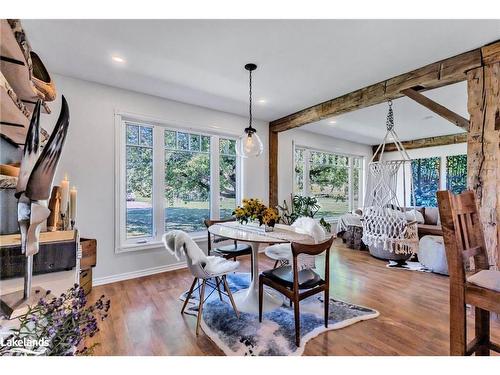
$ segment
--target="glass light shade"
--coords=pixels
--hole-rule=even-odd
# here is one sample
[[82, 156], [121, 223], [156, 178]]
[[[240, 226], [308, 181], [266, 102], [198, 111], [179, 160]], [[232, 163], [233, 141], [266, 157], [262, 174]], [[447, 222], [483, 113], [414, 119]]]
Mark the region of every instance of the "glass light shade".
[[246, 158], [259, 156], [263, 151], [263, 144], [259, 136], [254, 132], [247, 132], [245, 131], [242, 136], [240, 136], [237, 149], [237, 154], [242, 157]]

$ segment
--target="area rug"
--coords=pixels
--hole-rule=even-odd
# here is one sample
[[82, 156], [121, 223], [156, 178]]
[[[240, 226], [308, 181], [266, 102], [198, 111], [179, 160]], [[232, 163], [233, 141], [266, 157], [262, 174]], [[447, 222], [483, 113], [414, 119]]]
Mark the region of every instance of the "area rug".
[[[340, 329], [360, 321], [376, 318], [380, 313], [375, 310], [330, 298], [329, 328], [324, 327], [322, 294], [314, 295], [300, 302], [301, 315], [301, 347], [296, 347], [295, 342], [295, 330], [293, 309], [286, 303], [276, 310], [264, 313], [262, 324], [258, 320], [258, 315], [241, 313], [238, 320], [226, 296], [221, 302], [216, 291], [205, 300], [201, 328], [226, 355], [255, 356], [278, 356], [301, 355], [307, 342], [321, 333], [330, 330]], [[229, 274], [227, 278], [232, 293], [248, 287], [250, 283], [250, 274], [244, 273]], [[198, 310], [199, 294], [194, 292], [185, 313], [196, 315]], [[206, 295], [213, 293], [213, 288], [207, 286]], [[180, 296], [181, 300], [185, 300], [187, 291]]]
[[413, 271], [426, 272], [432, 272], [431, 270], [427, 268], [419, 262], [417, 261], [407, 261], [399, 262], [390, 260], [386, 267], [391, 268], [401, 269]]

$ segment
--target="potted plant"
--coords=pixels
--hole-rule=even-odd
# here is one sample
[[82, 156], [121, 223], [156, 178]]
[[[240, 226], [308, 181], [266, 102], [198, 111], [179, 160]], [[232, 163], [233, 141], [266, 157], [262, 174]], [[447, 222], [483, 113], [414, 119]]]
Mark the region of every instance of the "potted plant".
[[[318, 202], [316, 197], [310, 197], [297, 195], [293, 195], [291, 198], [291, 210], [289, 207], [285, 199], [283, 202], [283, 205], [277, 205], [279, 211], [280, 217], [284, 224], [290, 225], [297, 220], [298, 217], [304, 216], [313, 218], [317, 213], [321, 207]], [[326, 231], [331, 232], [331, 224], [329, 223], [322, 217], [319, 222], [325, 229]]]

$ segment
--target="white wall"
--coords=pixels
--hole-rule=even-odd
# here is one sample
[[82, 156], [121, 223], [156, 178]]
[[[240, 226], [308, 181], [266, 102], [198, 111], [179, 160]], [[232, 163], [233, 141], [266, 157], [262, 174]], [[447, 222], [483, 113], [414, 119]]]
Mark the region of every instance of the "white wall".
[[[441, 157], [441, 161], [440, 165], [441, 169], [440, 177], [445, 177], [446, 161], [446, 156], [461, 155], [467, 153], [467, 143], [462, 143], [458, 144], [432, 147], [407, 150], [408, 154], [411, 159], [427, 158], [432, 157]], [[401, 156], [399, 152], [390, 152], [384, 153], [383, 160], [392, 160], [401, 159]], [[406, 165], [405, 174], [406, 186], [410, 186], [411, 170], [409, 164]], [[403, 204], [403, 188], [401, 182], [398, 186], [398, 199], [400, 199], [400, 204]], [[441, 178], [440, 183], [440, 190], [446, 190], [446, 178]], [[403, 170], [398, 175], [398, 181], [402, 181], [403, 177]], [[407, 190], [407, 202], [410, 202], [410, 192]]]
[[[201, 130], [220, 131], [227, 134], [239, 135], [247, 125], [247, 118], [205, 108], [186, 104], [59, 75], [53, 75], [58, 89], [58, 99], [51, 104], [52, 114], [42, 116], [42, 124], [47, 130], [52, 129], [59, 113], [61, 94], [65, 95], [69, 105], [70, 115], [70, 128], [54, 183], [57, 184], [67, 172], [72, 185], [76, 185], [79, 192], [79, 201], [77, 223], [82, 235], [98, 239], [97, 266], [94, 271], [94, 278], [102, 280], [120, 274], [135, 273], [157, 267], [161, 267], [178, 262], [163, 249], [143, 250], [134, 252], [115, 254], [114, 250], [115, 216], [115, 133], [114, 112], [133, 113], [162, 120], [166, 123]], [[264, 154], [258, 158], [245, 160], [242, 165], [243, 175], [242, 196], [258, 197], [267, 203], [268, 199], [268, 124], [257, 120], [255, 125], [264, 144]], [[210, 128], [216, 125], [219, 129]]]
[[320, 150], [353, 155], [365, 157], [365, 167], [372, 155], [372, 151], [371, 146], [352, 142], [298, 129], [291, 130], [279, 133], [278, 144], [279, 144], [278, 167], [278, 199], [281, 203], [285, 198], [288, 202], [293, 189], [293, 177], [294, 173], [293, 160], [293, 150], [294, 144], [297, 146], [303, 146], [313, 148]]

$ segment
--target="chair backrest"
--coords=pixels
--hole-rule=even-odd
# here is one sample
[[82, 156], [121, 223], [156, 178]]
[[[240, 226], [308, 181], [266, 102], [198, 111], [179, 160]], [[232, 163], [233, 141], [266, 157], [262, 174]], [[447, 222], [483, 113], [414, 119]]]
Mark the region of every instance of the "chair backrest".
[[437, 195], [446, 253], [450, 277], [450, 282], [465, 283], [465, 266], [473, 256], [476, 271], [489, 269], [488, 258], [485, 245], [483, 230], [477, 208], [476, 203], [475, 195], [473, 191], [467, 191], [458, 195], [454, 195], [449, 191], [438, 191]]
[[321, 242], [317, 244], [305, 244], [296, 242], [292, 242], [291, 246], [293, 259], [294, 288], [298, 286], [298, 255], [305, 254], [315, 256], [325, 252], [325, 282], [328, 283], [329, 281], [329, 267], [330, 249], [332, 245], [334, 238], [332, 235], [330, 238], [325, 241]]
[[[186, 245], [184, 245], [184, 251], [188, 268], [193, 276], [199, 278], [204, 278], [207, 276], [207, 272], [204, 270], [205, 264], [206, 266], [206, 261], [202, 260], [194, 261], [187, 250]], [[203, 252], [198, 246], [199, 251], [203, 254]]]
[[[219, 220], [204, 219], [204, 225], [205, 225], [207, 229], [211, 226], [215, 224], [235, 221], [235, 218], [231, 217], [228, 218]], [[207, 246], [208, 254], [210, 255], [212, 248], [212, 236], [208, 230], [207, 231]], [[215, 242], [219, 242], [224, 241], [228, 239], [221, 238], [217, 241], [215, 234], [214, 237], [214, 242]], [[236, 241], [234, 241], [235, 243], [236, 245]]]

